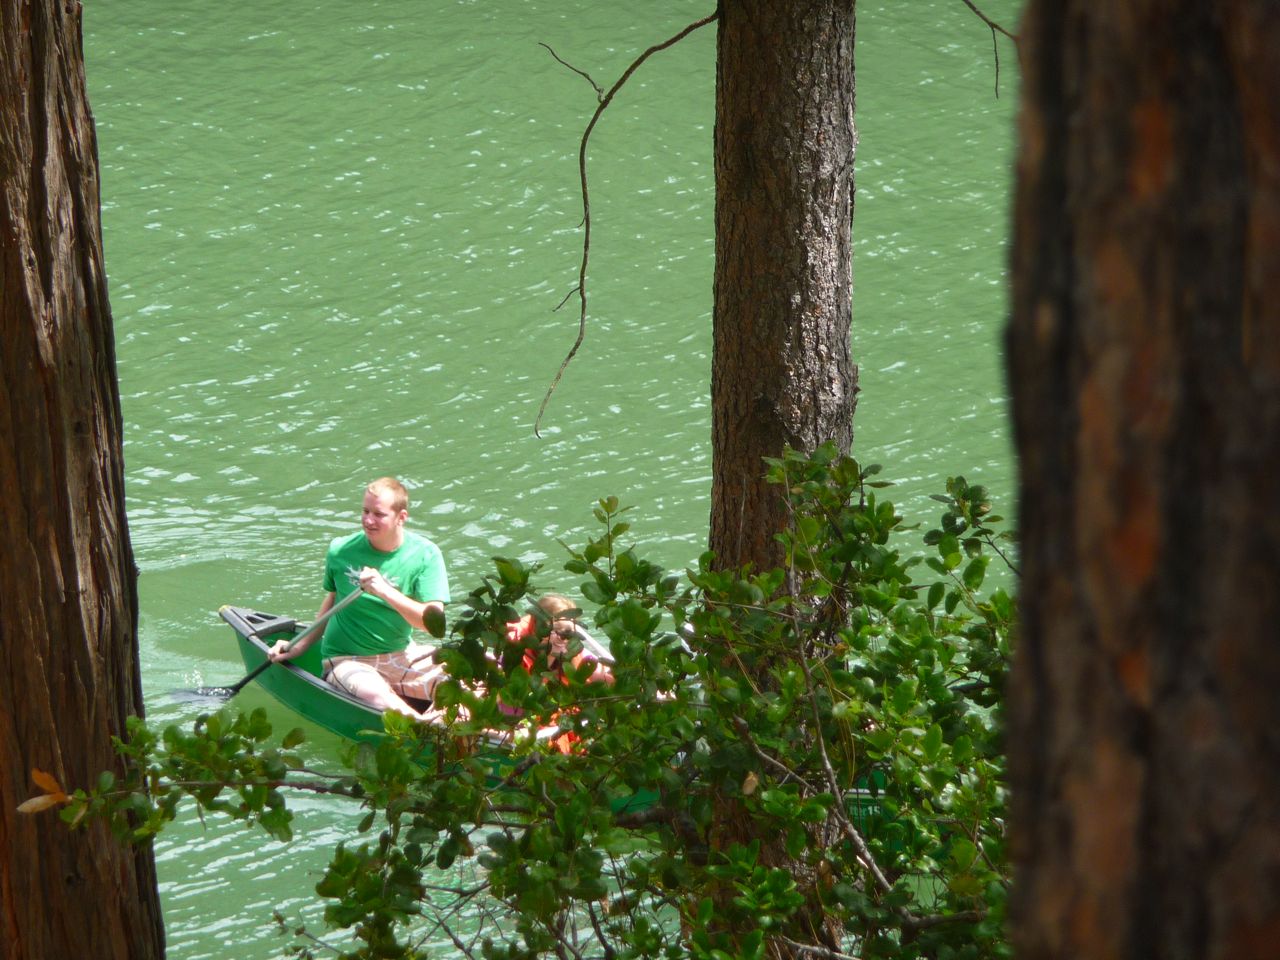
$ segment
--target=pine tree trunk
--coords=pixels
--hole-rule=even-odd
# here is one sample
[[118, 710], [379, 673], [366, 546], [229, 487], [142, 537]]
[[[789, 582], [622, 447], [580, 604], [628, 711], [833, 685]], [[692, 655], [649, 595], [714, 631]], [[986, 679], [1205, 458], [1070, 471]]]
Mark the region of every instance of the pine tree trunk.
[[0, 524], [0, 657], [0, 944], [10, 960], [84, 957], [141, 960], [164, 956], [163, 935], [152, 854], [122, 846], [100, 827], [72, 833], [50, 812], [23, 816], [15, 807], [40, 790], [30, 778], [33, 768], [52, 774], [67, 789], [91, 784], [99, 771], [116, 766], [110, 737], [123, 734], [125, 718], [142, 710], [136, 642], [136, 576], [125, 522], [120, 411], [101, 245], [97, 149], [85, 91], [79, 3], [44, 0], [0, 3]]
[[1025, 544], [1020, 600], [1024, 621], [1012, 688], [1010, 745], [1015, 857], [1014, 943], [1021, 958], [1272, 958], [1280, 940], [1280, 353], [1280, 7], [1265, 0], [1107, 4], [1032, 0], [1022, 34], [1025, 74], [1015, 223], [1014, 308], [1009, 340], [1017, 449], [1021, 458], [1020, 524]]
[[710, 546], [722, 568], [753, 562], [758, 569], [777, 565], [781, 557], [772, 535], [785, 525], [785, 506], [777, 488], [763, 483], [763, 457], [779, 457], [785, 445], [808, 451], [828, 440], [849, 451], [858, 374], [850, 356], [851, 288], [850, 233], [853, 197], [854, 120], [854, 5], [852, 0], [721, 0], [719, 15], [715, 144], [716, 236], [712, 394], [713, 477]]
[[[719, 6], [715, 145], [716, 221], [712, 395], [713, 476], [710, 545], [720, 569], [751, 564], [757, 571], [779, 566], [784, 558], [773, 536], [789, 522], [782, 490], [764, 482], [765, 457], [781, 457], [785, 446], [808, 452], [828, 441], [849, 452], [858, 376], [850, 354], [854, 122], [854, 0], [722, 0]], [[840, 945], [813, 893], [815, 879], [803, 865], [790, 860], [777, 837], [760, 837], [737, 793], [718, 802], [708, 840], [713, 851], [761, 839], [760, 863], [790, 869], [810, 900], [797, 919], [803, 940], [830, 949]], [[775, 937], [767, 943], [771, 958], [801, 955]], [[729, 900], [736, 892], [727, 886], [719, 895]]]

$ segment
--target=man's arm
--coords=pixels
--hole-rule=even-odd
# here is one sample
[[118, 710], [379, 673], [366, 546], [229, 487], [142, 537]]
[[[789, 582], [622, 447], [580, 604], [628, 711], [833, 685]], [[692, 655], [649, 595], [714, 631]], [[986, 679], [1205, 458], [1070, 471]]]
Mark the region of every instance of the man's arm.
[[[324, 630], [310, 630], [303, 637], [295, 641], [285, 640], [276, 641], [269, 652], [269, 657], [274, 663], [292, 659], [302, 654], [323, 635]], [[316, 616], [317, 621], [333, 607], [335, 600], [335, 592], [329, 592], [325, 597]]]

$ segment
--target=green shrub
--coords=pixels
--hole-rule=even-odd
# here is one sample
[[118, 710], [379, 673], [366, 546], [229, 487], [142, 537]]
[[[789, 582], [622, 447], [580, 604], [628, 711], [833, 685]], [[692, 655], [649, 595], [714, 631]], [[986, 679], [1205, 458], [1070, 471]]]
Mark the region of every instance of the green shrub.
[[[366, 809], [358, 842], [341, 845], [317, 891], [329, 901], [326, 922], [355, 936], [345, 957], [416, 957], [431, 930], [456, 928], [460, 909], [472, 951], [492, 960], [561, 956], [718, 960], [808, 954], [826, 959], [1007, 956], [1003, 925], [1008, 874], [1000, 704], [1014, 630], [1015, 604], [1003, 587], [985, 590], [991, 559], [1009, 564], [1007, 540], [982, 488], [949, 479], [939, 526], [922, 535], [929, 555], [902, 554], [906, 533], [872, 468], [822, 449], [810, 457], [789, 453], [768, 468], [792, 510], [783, 569], [719, 571], [708, 554], [684, 578], [666, 573], [626, 545], [625, 511], [612, 497], [597, 504], [601, 535], [568, 554], [595, 632], [606, 638], [614, 659], [612, 685], [505, 670], [506, 629], [536, 593], [537, 569], [506, 558], [468, 597], [443, 650], [452, 677], [437, 696], [455, 721], [447, 734], [388, 714], [386, 739], [354, 748], [350, 777], [300, 786], [352, 797]], [[133, 732], [130, 778], [71, 796], [63, 815], [76, 823], [88, 813], [109, 815], [123, 834], [145, 838], [171, 816], [180, 793], [287, 837], [289, 822], [280, 791], [299, 776], [289, 749], [262, 748], [262, 719], [203, 718], [189, 734]], [[496, 776], [491, 758], [470, 750], [475, 738], [496, 727], [511, 732], [511, 762]], [[536, 730], [548, 722], [582, 737], [568, 755], [549, 748]], [[465, 864], [471, 881], [450, 881]]]

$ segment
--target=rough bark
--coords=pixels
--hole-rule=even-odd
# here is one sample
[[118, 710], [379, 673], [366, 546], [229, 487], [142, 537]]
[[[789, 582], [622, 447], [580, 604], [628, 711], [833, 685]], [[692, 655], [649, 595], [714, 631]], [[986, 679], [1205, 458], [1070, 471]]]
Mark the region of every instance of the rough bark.
[[1016, 204], [1013, 313], [1009, 341], [1024, 553], [1020, 600], [1024, 621], [1012, 687], [1010, 748], [1015, 858], [1014, 944], [1022, 958], [1271, 958], [1280, 942], [1280, 577], [1280, 129], [1280, 6], [1263, 0], [1095, 3], [1031, 1], [1022, 33], [1025, 77]]
[[772, 535], [786, 523], [779, 490], [764, 483], [762, 457], [779, 457], [785, 444], [806, 452], [831, 439], [846, 453], [851, 443], [857, 372], [850, 358], [851, 286], [850, 235], [853, 190], [854, 122], [854, 5], [852, 0], [722, 0], [719, 11], [715, 144], [716, 224], [712, 398], [713, 477], [710, 546], [722, 568], [751, 562], [759, 569], [777, 565], [781, 558]]
[[71, 832], [51, 813], [20, 815], [15, 808], [39, 790], [30, 779], [33, 767], [53, 775], [64, 786], [88, 785], [98, 772], [116, 765], [110, 737], [123, 734], [125, 718], [142, 710], [136, 642], [136, 578], [124, 514], [121, 421], [101, 244], [97, 148], [86, 96], [79, 3], [21, 0], [0, 4], [0, 523], [0, 659], [0, 952], [12, 960], [86, 957], [143, 960], [163, 956], [163, 938], [152, 854], [123, 847], [101, 828]]
[[[809, 452], [828, 440], [849, 452], [858, 375], [850, 355], [854, 121], [854, 0], [720, 0], [718, 17], [716, 121], [714, 144], [716, 192], [716, 256], [713, 319], [712, 420], [713, 475], [710, 544], [719, 568], [780, 566], [784, 558], [774, 536], [789, 520], [782, 490], [765, 482], [765, 457], [781, 457], [785, 446]], [[804, 866], [789, 859], [777, 837], [760, 837], [736, 793], [718, 801], [709, 837], [713, 850], [762, 839], [761, 863], [789, 868], [805, 890], [815, 881]], [[807, 940], [834, 950], [840, 943], [815, 898], [802, 911]], [[771, 957], [799, 955], [785, 940], [770, 940]], [[719, 895], [730, 900], [737, 891], [726, 887]]]

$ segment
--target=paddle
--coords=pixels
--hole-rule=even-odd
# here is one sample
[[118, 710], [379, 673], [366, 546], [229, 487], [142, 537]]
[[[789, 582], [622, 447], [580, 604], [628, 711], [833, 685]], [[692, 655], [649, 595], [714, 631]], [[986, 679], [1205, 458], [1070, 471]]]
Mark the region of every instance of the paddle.
[[[199, 696], [228, 700], [235, 696], [238, 692], [275, 662], [267, 659], [232, 686], [201, 688], [194, 693]], [[336, 603], [314, 621], [300, 634], [290, 642], [291, 647], [314, 633], [339, 611], [355, 601], [363, 594], [362, 588], [358, 586], [353, 591]]]

